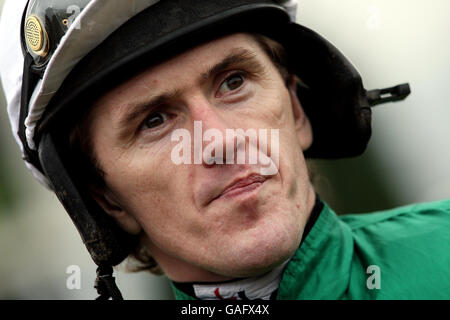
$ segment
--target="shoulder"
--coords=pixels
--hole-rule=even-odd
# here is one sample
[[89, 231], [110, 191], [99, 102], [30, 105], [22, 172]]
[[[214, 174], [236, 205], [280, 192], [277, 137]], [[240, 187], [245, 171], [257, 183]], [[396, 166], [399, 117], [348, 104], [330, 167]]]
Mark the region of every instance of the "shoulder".
[[420, 251], [423, 254], [434, 252], [434, 253], [450, 257], [450, 250], [447, 249], [450, 242], [450, 199], [445, 200], [404, 206], [388, 210], [362, 214], [352, 214], [339, 216], [340, 221], [348, 227], [356, 244], [366, 247], [371, 247], [375, 246], [383, 248], [383, 252], [387, 253], [391, 249], [396, 249], [394, 254], [399, 254], [400, 251], [410, 252], [413, 248], [416, 253]]
[[428, 225], [437, 227], [450, 228], [450, 199], [438, 201], [425, 203], [421, 203], [404, 206], [388, 210], [357, 214], [347, 214], [339, 216], [340, 220], [348, 225], [352, 230], [356, 232], [360, 229], [375, 227], [386, 227], [403, 226], [403, 225], [412, 227], [417, 224], [423, 227]]
[[351, 214], [338, 217], [342, 224], [347, 226], [353, 239], [354, 251], [354, 260], [364, 274], [368, 266], [374, 265], [380, 268], [384, 285], [384, 289], [373, 292], [378, 298], [413, 299], [441, 299], [450, 296], [450, 252], [449, 248], [450, 240], [450, 199], [440, 201], [410, 205], [384, 211], [380, 211], [367, 214]]

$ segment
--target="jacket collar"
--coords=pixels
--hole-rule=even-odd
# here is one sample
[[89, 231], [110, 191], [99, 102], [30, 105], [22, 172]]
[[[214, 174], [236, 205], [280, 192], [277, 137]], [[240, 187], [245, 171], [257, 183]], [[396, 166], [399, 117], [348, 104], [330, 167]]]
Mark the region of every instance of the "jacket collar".
[[308, 300], [325, 299], [338, 299], [343, 296], [348, 287], [350, 279], [351, 268], [351, 264], [353, 253], [353, 241], [351, 231], [349, 227], [338, 219], [337, 214], [327, 205], [325, 204], [315, 224], [285, 269], [279, 288], [277, 299], [303, 299]]

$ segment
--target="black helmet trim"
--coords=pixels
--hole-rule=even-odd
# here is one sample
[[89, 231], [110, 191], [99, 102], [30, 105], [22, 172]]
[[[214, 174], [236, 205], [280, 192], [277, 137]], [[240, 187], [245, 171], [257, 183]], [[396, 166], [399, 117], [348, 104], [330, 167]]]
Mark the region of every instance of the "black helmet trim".
[[67, 150], [62, 150], [55, 144], [54, 137], [47, 133], [43, 135], [39, 148], [39, 156], [42, 163], [45, 174], [49, 177], [53, 189], [74, 223], [83, 241], [95, 263], [99, 266], [113, 266], [118, 264], [125, 259], [136, 244], [136, 238], [128, 234], [119, 227], [103, 210], [88, 193], [85, 187], [78, 185], [78, 180], [69, 175], [70, 169], [65, 166], [66, 161], [62, 160], [60, 156]]

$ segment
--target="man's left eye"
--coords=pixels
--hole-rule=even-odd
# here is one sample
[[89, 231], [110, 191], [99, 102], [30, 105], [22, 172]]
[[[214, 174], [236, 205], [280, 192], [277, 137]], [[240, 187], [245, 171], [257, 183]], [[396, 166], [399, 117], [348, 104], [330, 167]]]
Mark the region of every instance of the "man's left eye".
[[234, 74], [226, 79], [221, 85], [219, 89], [219, 95], [222, 95], [227, 93], [227, 92], [236, 90], [242, 86], [244, 82], [244, 79], [242, 75], [238, 74]]

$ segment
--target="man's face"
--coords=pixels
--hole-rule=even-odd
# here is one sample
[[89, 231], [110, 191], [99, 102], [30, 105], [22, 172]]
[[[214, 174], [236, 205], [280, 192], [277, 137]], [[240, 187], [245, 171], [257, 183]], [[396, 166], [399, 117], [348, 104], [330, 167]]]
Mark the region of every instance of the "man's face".
[[[292, 255], [298, 246], [310, 211], [314, 202], [314, 193], [310, 184], [302, 152], [312, 142], [311, 130], [292, 88], [288, 88], [274, 64], [251, 35], [235, 34], [199, 46], [145, 71], [112, 90], [96, 101], [90, 120], [90, 132], [94, 154], [105, 175], [106, 189], [96, 198], [124, 229], [132, 233], [142, 232], [144, 242], [168, 276], [175, 281], [209, 281], [260, 274], [283, 262]], [[279, 155], [278, 172], [268, 176], [261, 175], [261, 164], [175, 164], [172, 160], [172, 150], [180, 143], [171, 139], [175, 129], [186, 129], [192, 137], [192, 163], [194, 163], [194, 121], [201, 121], [203, 132], [217, 128], [226, 138], [226, 129], [268, 129], [279, 129]], [[268, 137], [268, 155], [273, 148]], [[203, 148], [217, 142], [203, 142]], [[228, 146], [224, 140], [224, 158]]]

